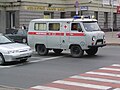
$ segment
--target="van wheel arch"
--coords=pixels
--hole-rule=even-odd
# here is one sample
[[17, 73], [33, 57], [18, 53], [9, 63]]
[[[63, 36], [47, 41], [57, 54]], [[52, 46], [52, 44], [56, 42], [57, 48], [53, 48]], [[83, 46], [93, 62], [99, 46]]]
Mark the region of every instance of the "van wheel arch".
[[4, 65], [5, 64], [5, 60], [3, 55], [0, 51], [0, 65]]

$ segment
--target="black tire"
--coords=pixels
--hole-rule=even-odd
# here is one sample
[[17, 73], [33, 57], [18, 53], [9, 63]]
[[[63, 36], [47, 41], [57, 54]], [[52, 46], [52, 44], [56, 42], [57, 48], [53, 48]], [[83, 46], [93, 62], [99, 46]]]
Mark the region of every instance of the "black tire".
[[0, 65], [4, 65], [5, 64], [5, 60], [2, 54], [0, 52]]
[[76, 45], [72, 46], [71, 46], [70, 50], [72, 57], [79, 58], [77, 57], [82, 57], [84, 53], [84, 52], [80, 46]]
[[54, 53], [58, 55], [62, 53], [61, 52], [64, 50], [60, 49], [53, 49], [54, 52], [56, 52]]
[[26, 59], [22, 59], [21, 61], [23, 62], [27, 62], [27, 57]]
[[92, 56], [96, 54], [98, 50], [98, 48], [94, 48], [86, 50], [86, 53], [90, 56]]
[[46, 45], [38, 45], [37, 48], [37, 53], [42, 56], [49, 54], [48, 53], [48, 49], [44, 46]]

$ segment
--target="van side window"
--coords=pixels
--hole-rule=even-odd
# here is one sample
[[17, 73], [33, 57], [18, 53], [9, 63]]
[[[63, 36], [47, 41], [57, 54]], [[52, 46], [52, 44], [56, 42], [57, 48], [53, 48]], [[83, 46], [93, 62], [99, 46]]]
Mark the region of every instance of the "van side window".
[[45, 23], [35, 23], [34, 28], [35, 30], [42, 31], [46, 31], [47, 27], [47, 24]]
[[71, 30], [74, 31], [80, 31], [78, 32], [82, 31], [82, 29], [80, 25], [80, 23], [72, 23], [71, 26]]
[[49, 23], [49, 31], [59, 31], [60, 29], [60, 23]]

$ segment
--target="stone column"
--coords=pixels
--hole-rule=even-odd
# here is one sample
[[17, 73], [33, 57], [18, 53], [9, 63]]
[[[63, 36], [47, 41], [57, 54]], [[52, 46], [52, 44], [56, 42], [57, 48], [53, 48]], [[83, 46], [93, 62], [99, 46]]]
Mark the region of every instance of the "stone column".
[[4, 9], [5, 10], [1, 10], [0, 13], [0, 33], [6, 33], [6, 10]]

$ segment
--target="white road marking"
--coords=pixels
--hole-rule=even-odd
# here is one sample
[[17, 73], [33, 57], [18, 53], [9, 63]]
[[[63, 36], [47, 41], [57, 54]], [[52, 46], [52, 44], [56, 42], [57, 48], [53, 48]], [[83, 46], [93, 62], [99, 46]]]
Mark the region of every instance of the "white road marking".
[[102, 90], [106, 90], [112, 88], [108, 86], [96, 85], [92, 84], [80, 83], [68, 81], [60, 80], [52, 82], [54, 83], [63, 84], [69, 85], [78, 86], [90, 88], [93, 88]]
[[120, 71], [120, 69], [110, 68], [101, 68], [99, 69], [105, 70], [109, 70], [116, 71]]
[[36, 89], [45, 90], [67, 90], [65, 89], [61, 89], [52, 87], [42, 86], [34, 86], [36, 87], [32, 87], [32, 89]]
[[98, 78], [88, 77], [80, 76], [76, 75], [76, 76], [69, 77], [72, 78], [80, 79], [89, 80], [102, 82], [107, 82], [120, 84], [120, 81], [107, 79]]
[[120, 64], [114, 64], [111, 66], [115, 66], [120, 67]]
[[65, 56], [58, 56], [56, 57], [45, 58], [38, 60], [30, 61], [30, 63], [39, 62], [51, 60], [61, 58]]
[[115, 74], [107, 73], [95, 72], [89, 71], [91, 72], [85, 72], [89, 74], [102, 75], [108, 76], [119, 77], [120, 79], [120, 74]]
[[120, 90], [120, 88], [115, 88], [117, 89], [112, 89], [115, 90]]
[[[58, 56], [56, 57], [44, 58], [39, 60], [35, 60], [27, 62], [28, 63], [34, 63], [46, 61], [56, 59], [64, 57], [65, 56]], [[0, 69], [5, 68], [10, 68], [20, 65], [24, 64], [22, 63], [19, 64], [7, 66], [0, 66]]]
[[117, 89], [112, 89], [115, 90], [120, 90], [120, 88], [115, 88]]
[[15, 66], [17, 65], [13, 65], [9, 66], [0, 66], [0, 68], [10, 68]]

